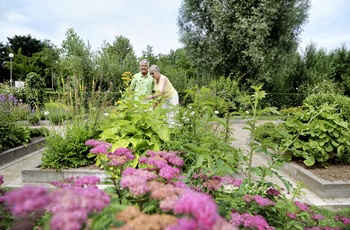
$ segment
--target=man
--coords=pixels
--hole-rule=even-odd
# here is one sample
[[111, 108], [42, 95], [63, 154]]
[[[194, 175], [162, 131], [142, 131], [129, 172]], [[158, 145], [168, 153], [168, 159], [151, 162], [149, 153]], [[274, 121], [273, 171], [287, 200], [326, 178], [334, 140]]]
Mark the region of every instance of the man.
[[134, 75], [130, 85], [130, 88], [134, 91], [136, 100], [145, 100], [148, 95], [152, 95], [154, 87], [154, 81], [152, 77], [150, 76], [148, 71], [149, 65], [149, 61], [145, 59], [144, 59], [140, 61], [140, 72]]

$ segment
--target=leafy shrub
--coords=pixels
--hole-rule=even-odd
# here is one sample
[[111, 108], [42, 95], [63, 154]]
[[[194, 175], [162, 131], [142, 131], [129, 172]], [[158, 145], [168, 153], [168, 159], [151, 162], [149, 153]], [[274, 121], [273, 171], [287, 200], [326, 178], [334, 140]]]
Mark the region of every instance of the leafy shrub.
[[40, 76], [40, 75], [33, 72], [31, 72], [26, 76], [25, 85], [26, 92], [25, 96], [26, 98], [26, 103], [28, 103], [29, 104], [31, 108], [38, 108], [36, 109], [42, 108], [42, 107], [44, 103], [45, 93], [44, 88], [45, 90], [45, 82], [44, 78]]
[[38, 125], [40, 121], [40, 117], [38, 113], [30, 113], [27, 117], [27, 122], [28, 120], [29, 124], [34, 125]]
[[350, 164], [350, 136], [349, 123], [343, 120], [343, 116], [337, 113], [337, 109], [331, 106], [325, 105], [317, 107], [311, 105], [305, 104], [303, 106], [304, 111], [296, 113], [294, 117], [288, 118], [284, 124], [285, 128], [288, 133], [288, 138], [283, 140], [283, 146], [288, 146], [294, 157], [304, 159], [304, 165], [311, 166], [316, 163], [325, 164], [330, 161], [333, 162], [344, 162]]
[[47, 118], [51, 123], [56, 125], [60, 124], [65, 121], [72, 118], [73, 114], [73, 108], [65, 104], [57, 102], [51, 102], [53, 101], [44, 104], [44, 112], [45, 118]]
[[89, 148], [85, 145], [85, 141], [96, 137], [96, 133], [87, 126], [89, 125], [82, 123], [75, 123], [72, 125], [66, 127], [64, 131], [64, 135], [56, 131], [49, 132], [46, 137], [46, 147], [42, 155], [42, 161], [41, 168], [47, 168], [56, 169], [58, 170], [64, 168], [76, 168], [88, 165], [93, 164], [94, 160], [93, 158], [88, 158]]
[[350, 121], [350, 98], [341, 94], [331, 93], [327, 92], [329, 93], [323, 93], [313, 94], [307, 97], [304, 101], [304, 103], [308, 104], [314, 107], [315, 108], [321, 107], [322, 105], [327, 104], [333, 106], [335, 110], [334, 113], [339, 113], [341, 118], [346, 121]]
[[29, 129], [19, 122], [18, 122], [16, 117], [11, 113], [17, 110], [19, 105], [17, 99], [12, 95], [0, 94], [0, 111], [1, 109], [0, 118], [0, 151], [6, 150], [19, 145], [23, 145], [27, 144], [30, 140], [30, 134]]
[[299, 107], [291, 107], [289, 108], [285, 108], [278, 111], [282, 114], [281, 115], [289, 116], [293, 116], [295, 113], [300, 112], [303, 110]]
[[255, 139], [264, 145], [271, 148], [277, 146], [281, 145], [283, 139], [286, 134], [285, 132], [286, 132], [283, 124], [276, 125], [272, 122], [265, 122], [265, 123], [256, 127], [255, 135]]

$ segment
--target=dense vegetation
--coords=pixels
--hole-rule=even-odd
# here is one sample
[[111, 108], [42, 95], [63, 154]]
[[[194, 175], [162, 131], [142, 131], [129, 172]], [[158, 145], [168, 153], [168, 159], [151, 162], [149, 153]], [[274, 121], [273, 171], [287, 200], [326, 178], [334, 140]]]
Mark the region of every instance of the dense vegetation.
[[[184, 48], [165, 54], [154, 54], [149, 45], [140, 57], [136, 57], [128, 38], [119, 35], [112, 44], [103, 44], [99, 50], [92, 51], [71, 27], [59, 49], [48, 41], [40, 41], [30, 36], [13, 36], [6, 44], [0, 43], [0, 61], [7, 62], [0, 66], [0, 89], [1, 114], [0, 127], [0, 148], [11, 148], [13, 140], [23, 145], [29, 140], [29, 132], [23, 124], [23, 119], [34, 125], [48, 119], [53, 124], [66, 126], [64, 133], [46, 131], [47, 147], [43, 155], [41, 167], [57, 169], [85, 166], [94, 163], [108, 172], [110, 188], [104, 191], [94, 189], [99, 179], [87, 177], [53, 184], [59, 188], [51, 192], [43, 188], [29, 188], [9, 192], [1, 191], [0, 213], [6, 223], [0, 223], [0, 227], [13, 225], [19, 229], [38, 226], [55, 229], [71, 228], [70, 223], [76, 228], [104, 229], [113, 226], [152, 226], [160, 219], [171, 229], [183, 229], [186, 224], [191, 229], [232, 229], [237, 226], [247, 229], [312, 229], [339, 229], [349, 226], [349, 210], [333, 212], [299, 203], [297, 197], [302, 195], [302, 184], [293, 189], [289, 182], [279, 176], [279, 168], [290, 157], [300, 157], [306, 165], [325, 164], [330, 160], [350, 163], [349, 125], [348, 120], [350, 85], [350, 54], [345, 46], [328, 52], [312, 43], [301, 53], [297, 52], [298, 36], [307, 18], [310, 0], [277, 1], [244, 1], [184, 0], [180, 11], [179, 24]], [[150, 104], [136, 102], [128, 97], [128, 84], [133, 73], [138, 72], [138, 61], [143, 57], [158, 65], [180, 93], [181, 106], [178, 113], [178, 126], [169, 128], [165, 122], [164, 109], [151, 109]], [[231, 117], [238, 116], [249, 117], [245, 127], [253, 134], [247, 152], [230, 146], [231, 131], [230, 127]], [[258, 128], [256, 122], [257, 116], [281, 113], [289, 118], [280, 126], [268, 125]], [[14, 53], [13, 68], [14, 79], [25, 81], [25, 88], [9, 87], [9, 64], [7, 60], [10, 52]], [[259, 150], [263, 150], [272, 159], [267, 166], [252, 166], [252, 157]], [[268, 181], [275, 174], [284, 184], [286, 191]], [[245, 174], [241, 181], [233, 176], [240, 172]], [[154, 187], [166, 193], [157, 195]], [[24, 200], [33, 204], [23, 208]], [[204, 199], [207, 205], [198, 206]]]

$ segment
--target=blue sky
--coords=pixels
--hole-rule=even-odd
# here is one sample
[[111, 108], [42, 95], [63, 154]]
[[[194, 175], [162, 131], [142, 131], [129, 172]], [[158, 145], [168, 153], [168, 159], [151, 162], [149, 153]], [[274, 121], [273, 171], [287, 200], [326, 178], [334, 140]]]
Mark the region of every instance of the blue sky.
[[[177, 23], [178, 9], [182, 1], [180, 0], [93, 0], [1, 0], [0, 7], [0, 42], [7, 43], [7, 37], [18, 35], [30, 35], [34, 38], [42, 40], [46, 38], [59, 47], [66, 36], [66, 31], [72, 27], [84, 42], [89, 42], [93, 49], [100, 48], [103, 42], [112, 43], [116, 37], [121, 35], [129, 39], [137, 56], [141, 55], [148, 45], [153, 47], [154, 54], [164, 54], [181, 47], [179, 40]], [[311, 0], [312, 5], [308, 21], [304, 26], [301, 35], [300, 49], [303, 49], [312, 42], [316, 43], [317, 47], [329, 50], [340, 47], [344, 43], [350, 50], [350, 12], [350, 0]]]

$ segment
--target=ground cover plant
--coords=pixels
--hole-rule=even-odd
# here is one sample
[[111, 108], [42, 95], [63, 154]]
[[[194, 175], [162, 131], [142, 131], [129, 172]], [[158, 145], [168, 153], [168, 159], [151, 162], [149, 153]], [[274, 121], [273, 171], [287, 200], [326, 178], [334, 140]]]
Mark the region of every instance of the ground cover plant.
[[[277, 169], [284, 162], [280, 156], [263, 148], [255, 142], [257, 103], [265, 95], [260, 87], [256, 87], [253, 95], [246, 100], [251, 102], [253, 115], [245, 127], [251, 131], [251, 141], [243, 159], [247, 162], [245, 169], [248, 174], [247, 178], [239, 179], [227, 171], [225, 175], [217, 175], [206, 169], [206, 164], [198, 165], [198, 170], [194, 171], [189, 167], [183, 167], [186, 163], [186, 154], [182, 151], [159, 151], [149, 150], [137, 159], [138, 167], [134, 167], [135, 157], [133, 148], [113, 148], [111, 143], [101, 140], [91, 139], [85, 143], [91, 154], [102, 155], [100, 163], [109, 176], [106, 182], [110, 187], [100, 191], [96, 186], [100, 181], [95, 177], [72, 178], [64, 182], [53, 182], [57, 189], [53, 191], [37, 187], [28, 187], [4, 193], [0, 200], [4, 206], [11, 214], [11, 224], [15, 228], [40, 226], [45, 229], [179, 229], [345, 229], [350, 226], [350, 210], [344, 210], [340, 212], [334, 212], [310, 206], [301, 202], [297, 198], [301, 193], [302, 185], [285, 191], [268, 181], [269, 177], [273, 174], [278, 175]], [[260, 148], [272, 158], [271, 163], [266, 166], [252, 167], [251, 158]]]

